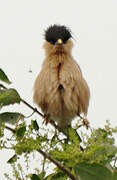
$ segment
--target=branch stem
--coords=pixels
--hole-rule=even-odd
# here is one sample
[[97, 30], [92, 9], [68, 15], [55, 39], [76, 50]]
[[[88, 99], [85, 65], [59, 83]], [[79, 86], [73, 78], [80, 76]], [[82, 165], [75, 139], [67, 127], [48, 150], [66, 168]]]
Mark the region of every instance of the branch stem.
[[72, 180], [78, 180], [78, 178], [77, 178], [66, 168], [58, 161], [55, 159], [49, 154], [40, 149], [37, 151], [42, 154], [44, 157], [48, 159], [52, 162], [60, 169], [66, 173], [71, 179]]
[[11, 131], [12, 133], [16, 133], [16, 130], [10, 127], [6, 126], [5, 127], [6, 129]]

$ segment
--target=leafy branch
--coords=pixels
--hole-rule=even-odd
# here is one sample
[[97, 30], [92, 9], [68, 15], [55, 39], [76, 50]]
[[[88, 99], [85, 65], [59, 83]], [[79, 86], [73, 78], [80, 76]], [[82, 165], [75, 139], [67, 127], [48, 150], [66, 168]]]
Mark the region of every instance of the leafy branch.
[[[41, 149], [39, 149], [38, 152], [41, 153], [44, 157], [48, 159], [52, 162], [68, 175], [72, 180], [78, 180], [78, 178], [76, 179], [74, 175], [66, 168], [59, 162], [55, 159], [49, 154], [45, 152]], [[24, 99], [20, 98], [21, 103], [22, 102], [31, 109], [39, 115], [44, 119], [45, 119], [45, 115], [44, 115], [41, 113], [35, 108], [25, 101]], [[4, 127], [9, 130], [13, 133], [17, 132], [16, 131], [16, 130], [11, 128], [7, 126]], [[57, 128], [57, 125], [53, 122], [55, 121], [49, 120], [50, 123], [56, 128], [60, 130], [58, 126]], [[9, 89], [2, 84], [0, 84], [0, 87], [6, 90], [7, 90]], [[19, 96], [17, 92], [18, 99], [18, 101], [20, 96]], [[10, 82], [9, 80], [6, 81]], [[3, 78], [2, 80], [4, 80]], [[5, 77], [6, 79], [6, 76]]]
[[[115, 141], [114, 134], [117, 133], [117, 128], [112, 128], [108, 120], [104, 128], [91, 129], [89, 134], [84, 133], [83, 131], [78, 128], [82, 125], [77, 124], [76, 126], [80, 134], [80, 136], [73, 128], [69, 128], [69, 137], [65, 138], [61, 137], [60, 132], [64, 132], [56, 125], [54, 121], [50, 120], [49, 119], [49, 123], [54, 126], [56, 131], [51, 133], [51, 138], [48, 137], [49, 129], [46, 134], [46, 130], [39, 127], [36, 120], [32, 120], [30, 124], [26, 126], [25, 118], [26, 118], [23, 114], [16, 112], [4, 112], [0, 114], [0, 148], [12, 149], [16, 153], [8, 161], [12, 166], [14, 171], [14, 175], [16, 179], [20, 179], [22, 180], [26, 179], [37, 180], [63, 180], [67, 179], [78, 180], [117, 180], [117, 148], [115, 145]], [[27, 107], [34, 111], [30, 117], [32, 118], [34, 113], [36, 113], [44, 119], [49, 117], [39, 112], [39, 111], [24, 100], [20, 96], [16, 90], [11, 88], [9, 89], [2, 84], [0, 84], [0, 107], [8, 106], [11, 104], [23, 102]], [[19, 163], [16, 168], [16, 163], [22, 154], [25, 154], [26, 161], [28, 161], [27, 157], [30, 153], [35, 151], [40, 153], [44, 157], [44, 161], [43, 166], [41, 173], [37, 169], [36, 173], [32, 174], [24, 175], [22, 166]], [[44, 167], [46, 163], [46, 159], [55, 164], [56, 167], [51, 174], [47, 175]], [[10, 84], [11, 82], [1, 68], [0, 71], [0, 80]], [[4, 128], [10, 131], [14, 134], [9, 140], [9, 138], [5, 139]], [[6, 174], [7, 179], [11, 178]], [[9, 127], [8, 124], [14, 125]], [[12, 127], [15, 126], [15, 128]], [[43, 131], [43, 133], [40, 132]]]

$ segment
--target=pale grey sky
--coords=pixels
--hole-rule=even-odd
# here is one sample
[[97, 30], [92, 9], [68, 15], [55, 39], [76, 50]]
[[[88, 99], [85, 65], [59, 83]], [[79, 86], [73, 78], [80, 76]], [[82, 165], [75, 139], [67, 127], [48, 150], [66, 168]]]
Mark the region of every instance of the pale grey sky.
[[[117, 126], [116, 108], [117, 108], [117, 32], [117, 0], [61, 0], [57, 1], [53, 0], [15, 0], [0, 0], [0, 67], [6, 72], [13, 83], [11, 86], [17, 89], [22, 97], [32, 104], [32, 100], [33, 84], [35, 79], [41, 68], [41, 66], [44, 56], [43, 45], [44, 39], [43, 34], [48, 25], [57, 23], [59, 24], [63, 24], [71, 28], [75, 40], [73, 40], [74, 44], [73, 55], [77, 62], [80, 66], [84, 75], [84, 76], [88, 83], [91, 91], [91, 99], [89, 109], [88, 118], [92, 127], [104, 126], [106, 119], [109, 119], [113, 126]], [[32, 73], [27, 72], [31, 69]]]

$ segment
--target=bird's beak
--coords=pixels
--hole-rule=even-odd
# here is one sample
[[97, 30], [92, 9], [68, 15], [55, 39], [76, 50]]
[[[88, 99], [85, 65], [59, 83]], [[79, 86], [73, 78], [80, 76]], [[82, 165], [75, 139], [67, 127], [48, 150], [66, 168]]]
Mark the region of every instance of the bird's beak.
[[56, 44], [59, 45], [63, 44], [63, 42], [61, 38], [58, 39]]

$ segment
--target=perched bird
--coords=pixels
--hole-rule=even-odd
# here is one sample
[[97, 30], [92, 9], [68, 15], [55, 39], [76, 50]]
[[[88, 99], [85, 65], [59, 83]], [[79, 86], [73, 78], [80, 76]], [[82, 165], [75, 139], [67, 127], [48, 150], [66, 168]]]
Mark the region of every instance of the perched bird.
[[34, 94], [33, 98], [35, 103], [40, 107], [44, 114], [50, 115], [50, 119], [51, 119], [57, 122], [59, 127], [62, 129], [66, 128], [67, 126], [71, 124], [72, 119], [81, 114], [82, 113], [83, 113], [85, 117], [87, 114], [89, 102], [90, 94], [89, 88], [83, 76], [80, 68], [72, 56], [71, 51], [73, 46], [71, 30], [64, 26], [58, 25], [51, 25], [45, 32], [45, 42], [43, 48], [44, 46], [45, 52], [45, 58], [42, 67], [41, 71], [37, 77], [34, 86]]

